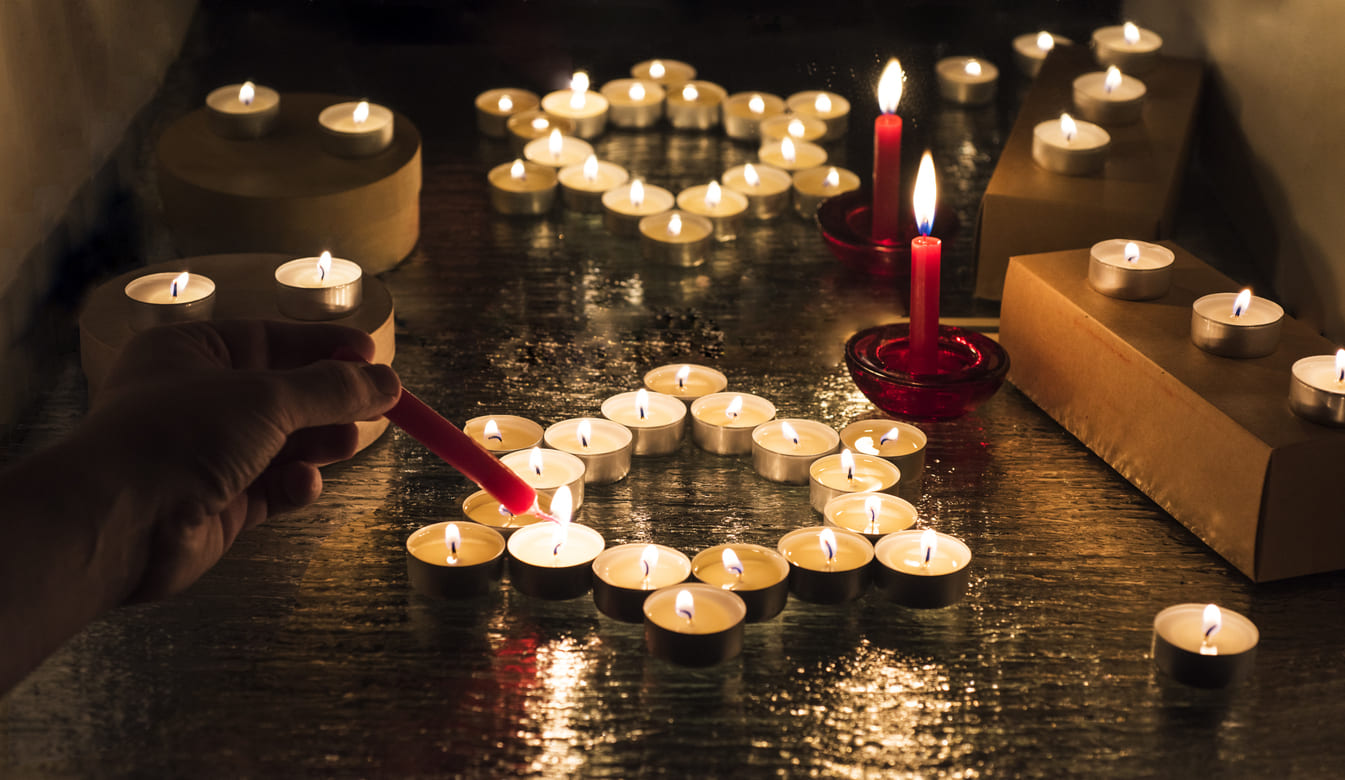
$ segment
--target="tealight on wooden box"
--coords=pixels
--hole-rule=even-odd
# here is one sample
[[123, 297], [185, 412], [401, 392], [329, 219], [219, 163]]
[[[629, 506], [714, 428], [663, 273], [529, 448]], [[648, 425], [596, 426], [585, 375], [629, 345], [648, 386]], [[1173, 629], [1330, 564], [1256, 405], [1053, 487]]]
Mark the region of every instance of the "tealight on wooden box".
[[1019, 113], [982, 200], [977, 229], [977, 298], [1000, 299], [1010, 256], [1075, 248], [1118, 236], [1153, 241], [1170, 233], [1192, 136], [1204, 65], [1196, 60], [1167, 57], [1142, 77], [1148, 90], [1141, 121], [1127, 125], [1105, 127], [1112, 140], [1102, 174], [1069, 177], [1051, 172], [1035, 163], [1032, 156], [1033, 133], [1037, 123], [1058, 118], [1062, 112], [1073, 113], [1073, 79], [1082, 74], [1102, 70], [1086, 46], [1057, 46], [1048, 56]]
[[1235, 359], [1206, 354], [1190, 338], [1192, 302], [1203, 294], [1240, 289], [1239, 285], [1172, 243], [1164, 242], [1175, 254], [1172, 285], [1165, 297], [1145, 302], [1113, 299], [1094, 291], [1087, 281], [1088, 248], [1011, 258], [1004, 288], [1000, 340], [1014, 361], [1008, 379], [1078, 439], [1239, 570], [1255, 581], [1269, 581], [1345, 568], [1345, 524], [1342, 520], [1340, 485], [1345, 484], [1345, 430], [1313, 424], [1294, 415], [1287, 403], [1292, 363], [1305, 356], [1332, 353], [1337, 347], [1306, 325], [1286, 316], [1277, 350], [1263, 358]]

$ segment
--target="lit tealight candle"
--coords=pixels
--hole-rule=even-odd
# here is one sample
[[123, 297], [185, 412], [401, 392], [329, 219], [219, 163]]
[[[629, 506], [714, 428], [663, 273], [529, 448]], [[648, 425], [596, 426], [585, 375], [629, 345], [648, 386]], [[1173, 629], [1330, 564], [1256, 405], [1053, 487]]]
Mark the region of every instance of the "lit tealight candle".
[[644, 603], [645, 639], [649, 653], [658, 658], [685, 666], [711, 666], [741, 654], [746, 608], [741, 598], [733, 593], [702, 584], [691, 583], [663, 588], [650, 595]]
[[526, 145], [535, 139], [549, 136], [552, 130], [558, 130], [564, 135], [574, 135], [574, 125], [569, 119], [553, 116], [539, 110], [528, 110], [519, 112], [509, 117], [506, 123], [506, 133], [516, 154], [521, 154]]
[[657, 123], [663, 116], [666, 94], [664, 88], [654, 81], [637, 79], [618, 79], [605, 83], [600, 92], [609, 101], [609, 120], [614, 126], [622, 128], [647, 128]]
[[819, 167], [827, 162], [827, 153], [821, 146], [803, 141], [786, 137], [778, 141], [767, 141], [761, 145], [758, 155], [763, 163], [790, 172]]
[[486, 415], [469, 419], [463, 426], [463, 432], [494, 454], [500, 456], [513, 452], [530, 449], [536, 446], [542, 441], [543, 429], [538, 423], [524, 417], [513, 415]]
[[129, 319], [133, 329], [141, 329], [167, 323], [211, 319], [215, 300], [215, 283], [209, 277], [184, 271], [179, 273], [169, 272], [148, 274], [132, 280], [123, 288], [131, 306]]
[[277, 305], [281, 313], [290, 318], [311, 321], [328, 320], [345, 316], [358, 308], [362, 301], [362, 270], [358, 263], [345, 259], [332, 257], [331, 252], [323, 251], [319, 257], [304, 257], [282, 263], [274, 272]]
[[563, 202], [568, 209], [579, 212], [596, 213], [602, 211], [602, 194], [621, 186], [627, 182], [629, 175], [626, 169], [614, 163], [598, 160], [595, 155], [591, 155], [581, 164], [560, 169], [558, 176]]
[[760, 475], [773, 481], [794, 484], [807, 484], [810, 477], [809, 469], [813, 461], [836, 451], [840, 438], [835, 430], [819, 422], [796, 419], [779, 419], [759, 425], [752, 433], [754, 467]]
[[778, 141], [789, 138], [795, 141], [815, 142], [824, 139], [827, 131], [826, 123], [814, 117], [790, 113], [774, 116], [762, 122], [760, 132], [763, 141]]
[[643, 621], [643, 605], [651, 591], [685, 582], [691, 575], [691, 561], [686, 555], [672, 548], [654, 544], [632, 543], [610, 548], [602, 552], [593, 562], [593, 599], [598, 609], [608, 616], [621, 621], [634, 623]]
[[902, 477], [899, 469], [891, 463], [875, 455], [856, 454], [846, 447], [840, 453], [819, 458], [812, 463], [809, 470], [810, 504], [819, 513], [824, 512], [828, 503], [838, 496], [850, 493], [894, 491]]
[[1014, 57], [1020, 70], [1030, 78], [1035, 78], [1039, 72], [1047, 56], [1058, 45], [1069, 45], [1073, 43], [1070, 39], [1044, 31], [1016, 36], [1013, 41]]
[[1245, 679], [1252, 670], [1260, 634], [1254, 623], [1241, 614], [1209, 604], [1188, 603], [1171, 606], [1159, 612], [1154, 620], [1151, 653], [1157, 666], [1175, 680], [1190, 685], [1205, 688], [1220, 688]]
[[539, 99], [536, 94], [528, 90], [513, 88], [497, 88], [480, 93], [475, 100], [478, 128], [483, 134], [493, 137], [502, 138], [506, 136], [508, 119], [512, 116], [521, 112], [537, 110]]
[[1160, 35], [1150, 30], [1139, 27], [1130, 21], [1122, 25], [1101, 27], [1094, 31], [1092, 41], [1098, 62], [1105, 67], [1113, 65], [1128, 73], [1142, 74], [1151, 70], [1158, 64], [1163, 41]]
[[619, 236], [634, 237], [640, 235], [640, 223], [643, 218], [669, 211], [675, 206], [675, 199], [671, 192], [664, 188], [635, 179], [631, 183], [609, 190], [601, 196], [604, 210], [604, 224], [611, 233]]
[[1036, 125], [1034, 129], [1032, 151], [1033, 160], [1044, 169], [1059, 174], [1075, 176], [1084, 176], [1100, 172], [1104, 168], [1110, 143], [1110, 134], [1098, 125], [1085, 121], [1074, 119], [1066, 112], [1057, 120], [1047, 120]]
[[1334, 355], [1323, 355], [1306, 357], [1298, 360], [1292, 365], [1289, 398], [1290, 409], [1305, 419], [1326, 425], [1345, 426], [1345, 349], [1338, 349]]
[[730, 96], [723, 102], [723, 122], [725, 134], [732, 139], [743, 141], [755, 141], [761, 139], [760, 126], [767, 119], [784, 113], [786, 108], [784, 100], [775, 95], [761, 92], [741, 92]]
[[426, 595], [449, 598], [465, 598], [486, 595], [501, 578], [504, 565], [505, 538], [494, 529], [475, 523], [442, 522], [419, 528], [406, 541], [408, 577], [413, 588]]
[[318, 120], [322, 133], [323, 147], [335, 156], [354, 158], [373, 156], [387, 149], [393, 141], [395, 124], [393, 112], [386, 107], [366, 101], [339, 103], [325, 108], [319, 115]]
[[712, 245], [715, 239], [713, 223], [707, 218], [681, 211], [674, 210], [645, 217], [640, 220], [638, 229], [641, 236], [642, 254], [646, 260], [664, 265], [689, 268], [702, 264], [708, 257]]
[[993, 63], [979, 58], [958, 56], [941, 59], [936, 66], [936, 73], [941, 97], [946, 101], [962, 105], [983, 105], [992, 101], [995, 97], [998, 78], [998, 69]]
[[784, 535], [778, 543], [778, 550], [790, 564], [790, 591], [803, 600], [818, 603], [838, 603], [854, 599], [862, 595], [869, 582], [869, 565], [874, 558], [874, 547], [864, 536], [843, 529], [826, 526], [799, 528]]
[[823, 122], [827, 128], [823, 137], [823, 141], [834, 141], [844, 137], [848, 129], [848, 119], [851, 108], [849, 101], [840, 95], [832, 92], [811, 90], [796, 93], [789, 96], [786, 101], [788, 110], [801, 116], [814, 118]]
[[525, 595], [554, 600], [575, 598], [587, 592], [592, 584], [592, 564], [605, 547], [604, 539], [596, 530], [571, 521], [570, 495], [567, 488], [561, 487], [552, 498], [551, 510], [556, 522], [538, 523], [519, 528], [508, 538], [507, 547], [510, 560], [510, 578], [513, 586]]
[[[485, 490], [481, 490], [471, 494], [462, 502], [461, 509], [462, 515], [470, 521], [493, 528], [507, 539], [516, 529], [541, 522], [549, 522], [535, 511], [517, 515], [511, 512]], [[550, 513], [550, 496], [539, 493], [537, 497], [537, 506], [540, 512]]]
[[1170, 288], [1174, 255], [1172, 251], [1160, 245], [1147, 242], [1122, 239], [1111, 239], [1094, 244], [1090, 250], [1088, 277], [1090, 285], [1099, 292], [1110, 297], [1126, 300], [1147, 300], [1162, 297]]
[[755, 395], [744, 393], [711, 393], [696, 399], [691, 405], [693, 439], [700, 448], [718, 455], [746, 454], [752, 451], [752, 431], [759, 425], [774, 419], [777, 410], [770, 401]]
[[726, 91], [719, 85], [704, 81], [692, 81], [679, 87], [670, 90], [666, 99], [666, 113], [669, 123], [674, 129], [703, 131], [718, 126], [721, 120], [721, 108], [727, 96]]
[[855, 421], [844, 428], [840, 434], [842, 446], [852, 449], [856, 452], [880, 457], [889, 461], [901, 471], [898, 493], [911, 499], [918, 497], [923, 474], [928, 439], [925, 433], [911, 423], [876, 418]]
[[594, 156], [593, 147], [582, 139], [566, 136], [554, 127], [546, 137], [533, 140], [524, 147], [524, 156], [526, 160], [557, 169], [580, 165], [588, 158]]
[[1254, 358], [1271, 354], [1278, 347], [1284, 311], [1278, 304], [1263, 298], [1253, 296], [1249, 288], [1237, 293], [1218, 293], [1200, 297], [1192, 304], [1191, 339], [1200, 349], [1212, 354], [1233, 358]]
[[797, 213], [806, 219], [814, 219], [818, 207], [825, 200], [860, 188], [860, 178], [849, 170], [833, 166], [820, 166], [815, 168], [801, 170], [794, 173], [792, 183], [794, 208]]
[[576, 511], [583, 503], [586, 466], [584, 462], [574, 455], [560, 450], [535, 447], [529, 450], [516, 451], [502, 456], [500, 462], [520, 477], [541, 496], [552, 497], [563, 486], [570, 493], [572, 506]]
[[540, 215], [550, 210], [555, 201], [558, 177], [555, 168], [519, 159], [496, 166], [488, 174], [491, 204], [498, 213], [513, 215]]
[[688, 404], [701, 396], [721, 391], [727, 386], [727, 379], [723, 373], [710, 367], [694, 364], [668, 364], [650, 370], [643, 376], [643, 384], [649, 390], [673, 396]]
[[728, 241], [735, 238], [742, 216], [748, 208], [748, 198], [740, 193], [725, 189], [717, 182], [712, 181], [708, 184], [689, 187], [678, 194], [676, 202], [679, 209], [709, 219], [713, 227], [716, 241]]
[[678, 60], [666, 59], [652, 59], [635, 64], [631, 69], [631, 74], [635, 79], [652, 81], [666, 88], [678, 87], [694, 79], [696, 75], [696, 68], [687, 63]]
[[771, 619], [782, 611], [788, 600], [789, 563], [778, 551], [761, 545], [742, 543], [731, 543], [713, 546], [696, 554], [692, 560], [692, 574], [698, 581], [717, 588], [734, 592], [742, 598], [746, 606], [746, 622], [758, 622]]
[[1076, 111], [1085, 119], [1107, 125], [1121, 125], [1134, 123], [1141, 119], [1147, 87], [1141, 80], [1124, 74], [1115, 66], [1111, 66], [1104, 72], [1087, 73], [1076, 78], [1073, 83], [1073, 100]]
[[241, 84], [231, 84], [214, 90], [206, 97], [206, 116], [211, 130], [221, 137], [239, 140], [261, 138], [270, 132], [279, 114], [280, 102], [279, 94], [273, 89], [248, 81]]
[[768, 165], [747, 163], [727, 170], [722, 177], [723, 186], [746, 197], [748, 202], [747, 216], [760, 220], [770, 219], [784, 212], [789, 207], [792, 178], [789, 172]]
[[634, 437], [634, 454], [654, 456], [666, 455], [676, 451], [680, 445], [683, 437], [687, 408], [683, 402], [672, 396], [660, 393], [652, 393], [643, 388], [637, 391], [620, 393], [605, 400], [601, 408], [603, 416], [630, 429]]
[[574, 124], [574, 135], [586, 139], [595, 138], [605, 130], [609, 112], [609, 102], [603, 95], [589, 90], [590, 80], [586, 72], [578, 71], [572, 75], [569, 89], [551, 92], [542, 98], [542, 107], [546, 113], [568, 119]]
[[918, 520], [918, 513], [914, 505], [904, 499], [889, 493], [869, 492], [843, 493], [830, 500], [822, 510], [825, 524], [862, 534], [875, 544], [885, 535], [910, 528]]
[[631, 430], [620, 424], [607, 419], [586, 417], [569, 419], [554, 424], [547, 428], [544, 434], [544, 440], [548, 447], [569, 453], [583, 461], [585, 467], [584, 478], [585, 483], [607, 484], [623, 479], [629, 471], [634, 445], [634, 438]]
[[876, 586], [889, 600], [914, 608], [940, 608], [960, 601], [966, 592], [970, 577], [971, 550], [964, 543], [954, 537], [928, 529], [901, 531], [885, 536], [875, 544], [875, 556], [879, 565], [875, 571]]

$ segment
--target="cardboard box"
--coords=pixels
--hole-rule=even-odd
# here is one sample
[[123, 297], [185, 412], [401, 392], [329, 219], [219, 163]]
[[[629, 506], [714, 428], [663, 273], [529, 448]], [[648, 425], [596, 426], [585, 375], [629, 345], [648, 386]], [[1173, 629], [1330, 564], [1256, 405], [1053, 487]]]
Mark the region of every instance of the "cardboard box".
[[1165, 57], [1156, 69], [1142, 76], [1148, 90], [1141, 123], [1106, 128], [1113, 139], [1103, 174], [1078, 177], [1054, 174], [1036, 165], [1031, 156], [1033, 128], [1039, 123], [1072, 111], [1073, 79], [1083, 73], [1100, 70], [1089, 49], [1081, 46], [1059, 47], [1050, 54], [1022, 106], [983, 198], [977, 230], [978, 269], [975, 296], [999, 300], [1010, 256], [1090, 246], [1100, 240], [1122, 237], [1152, 241], [1170, 234], [1193, 129], [1203, 68], [1200, 61]]
[[1334, 353], [1337, 346], [1301, 322], [1286, 317], [1279, 349], [1263, 359], [1227, 359], [1202, 352], [1190, 340], [1191, 303], [1204, 293], [1239, 290], [1239, 285], [1175, 245], [1164, 242], [1176, 255], [1173, 287], [1164, 298], [1146, 302], [1118, 301], [1095, 292], [1086, 281], [1088, 249], [1011, 258], [1004, 289], [1000, 341], [1012, 357], [1010, 381], [1077, 438], [1243, 573], [1259, 582], [1345, 568], [1345, 431], [1298, 419], [1286, 404], [1292, 363], [1303, 356]]

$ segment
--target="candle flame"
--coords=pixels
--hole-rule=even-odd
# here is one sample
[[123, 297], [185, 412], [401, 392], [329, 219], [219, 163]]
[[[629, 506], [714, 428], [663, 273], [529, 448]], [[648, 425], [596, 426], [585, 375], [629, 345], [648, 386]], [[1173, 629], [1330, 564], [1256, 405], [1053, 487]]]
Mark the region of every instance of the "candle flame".
[[921, 555], [921, 565], [926, 567], [929, 566], [937, 550], [938, 538], [936, 532], [931, 529], [926, 529], [922, 534], [920, 539]]
[[688, 624], [693, 621], [695, 609], [694, 598], [692, 594], [689, 590], [684, 589], [677, 592], [675, 603], [675, 608], [676, 614], [684, 618]]
[[538, 116], [532, 119], [531, 124], [532, 127], [535, 132], [540, 133], [546, 130], [550, 125], [548, 118]]
[[539, 476], [543, 474], [544, 464], [542, 453], [540, 447], [535, 447], [530, 451], [529, 460], [529, 467], [533, 470], [535, 474]]
[[744, 567], [739, 557], [732, 548], [725, 547], [721, 556], [722, 564], [726, 570], [733, 573], [739, 578], [743, 577], [744, 571]]
[[352, 114], [353, 122], [358, 125], [362, 125], [368, 119], [370, 112], [370, 105], [368, 101], [360, 101], [354, 109]]
[[484, 438], [489, 441], [496, 441], [503, 442], [502, 434], [498, 425], [495, 419], [491, 418], [485, 424], [483, 430]]
[[1204, 607], [1202, 618], [1202, 640], [1200, 650], [1201, 655], [1218, 655], [1218, 650], [1212, 641], [1222, 628], [1222, 617], [1220, 609], [1215, 604], [1209, 604]]
[[582, 172], [587, 183], [596, 183], [599, 169], [598, 162], [596, 155], [590, 154], [583, 164]]
[[814, 106], [815, 111], [823, 114], [831, 112], [833, 107], [830, 97], [824, 93], [819, 93], [815, 99]]
[[855, 461], [854, 456], [850, 449], [844, 448], [840, 455], [840, 462], [842, 470], [846, 473], [847, 480], [854, 481]]
[[913, 199], [915, 218], [922, 236], [930, 235], [936, 208], [937, 190], [934, 167], [931, 153], [927, 149], [922, 157], [917, 175]]
[[1039, 50], [1043, 52], [1049, 52], [1054, 48], [1055, 44], [1054, 36], [1050, 33], [1042, 30], [1038, 35], [1036, 40], [1036, 44]]
[[445, 528], [445, 544], [449, 552], [448, 563], [456, 563], [456, 561], [462, 539], [460, 529], [456, 523], [448, 523]]
[[563, 150], [563, 137], [559, 129], [552, 129], [548, 139], [547, 148], [548, 146], [548, 152], [553, 160], [558, 160]]
[[629, 193], [629, 199], [632, 205], [638, 208], [642, 205], [645, 197], [644, 186], [638, 178], [631, 182]]
[[868, 516], [870, 533], [876, 533], [878, 529], [878, 520], [881, 514], [882, 501], [877, 495], [871, 495], [865, 499], [865, 511]]
[[1068, 113], [1062, 113], [1060, 119], [1060, 125], [1061, 131], [1065, 138], [1066, 142], [1071, 142], [1077, 134], [1077, 124]]
[[694, 102], [698, 99], [699, 93], [696, 87], [692, 84], [686, 84], [683, 88], [681, 95], [684, 101], [689, 102]]
[[1109, 94], [1121, 86], [1123, 77], [1119, 68], [1114, 65], [1110, 65], [1107, 70], [1104, 79], [1104, 91]]
[[526, 168], [522, 159], [516, 159], [511, 166], [510, 173], [511, 178], [521, 181], [526, 178]]
[[978, 60], [972, 59], [966, 62], [964, 68], [966, 75], [974, 77], [978, 77], [982, 75], [982, 68], [981, 64]]
[[1231, 317], [1236, 318], [1242, 316], [1250, 306], [1252, 295], [1250, 287], [1241, 291], [1235, 299], [1231, 315]]
[[806, 132], [806, 128], [803, 122], [797, 118], [792, 118], [787, 125], [787, 134], [796, 138], [802, 138]]
[[643, 572], [643, 577], [648, 578], [657, 565], [659, 557], [659, 549], [654, 545], [650, 544], [645, 546], [642, 552], [640, 562]]
[[646, 90], [642, 83], [637, 81], [630, 86], [628, 93], [630, 99], [634, 101], [641, 101], [645, 99], [646, 95]]
[[649, 408], [649, 395], [646, 389], [642, 388], [637, 391], [635, 399], [635, 405], [638, 419], [643, 420], [647, 419]]
[[831, 188], [838, 187], [840, 182], [839, 172], [836, 167], [831, 167], [824, 178], [823, 183], [824, 188]]
[[887, 64], [880, 78], [878, 86], [878, 101], [882, 113], [891, 114], [896, 112], [903, 91], [904, 73], [900, 64], [896, 58], [891, 58]]
[[571, 89], [572, 93], [570, 99], [569, 104], [572, 109], [578, 110], [583, 109], [586, 103], [586, 96], [590, 85], [590, 81], [586, 72], [580, 71], [576, 71], [573, 75], [571, 81]]
[[653, 60], [649, 67], [649, 75], [656, 80], [664, 77], [666, 73], [666, 69], [661, 60]]
[[750, 187], [756, 187], [760, 185], [761, 181], [760, 176], [755, 167], [750, 163], [745, 164], [743, 173], [746, 184]]
[[507, 95], [502, 95], [499, 99], [497, 105], [499, 111], [504, 112], [508, 112], [512, 110], [514, 105], [512, 99]]
[[1345, 383], [1345, 348], [1337, 350], [1335, 357], [1335, 364], [1337, 379], [1337, 383]]
[[1140, 39], [1140, 31], [1137, 25], [1132, 22], [1126, 21], [1123, 26], [1123, 37], [1126, 43], [1132, 45], [1139, 43]]
[[780, 429], [781, 434], [786, 440], [790, 441], [797, 447], [800, 443], [800, 439], [798, 434], [794, 427], [786, 420], [781, 423]]
[[874, 447], [872, 438], [868, 436], [864, 436], [857, 439], [855, 443], [855, 449], [862, 453], [872, 455], [877, 455], [881, 453]]
[[780, 147], [781, 155], [787, 164], [794, 164], [796, 160], [796, 149], [794, 143], [789, 137], [785, 137], [781, 142]]
[[1136, 242], [1127, 242], [1124, 247], [1124, 258], [1128, 263], [1135, 264], [1140, 260], [1140, 250]]
[[819, 546], [823, 552], [829, 564], [834, 562], [837, 544], [835, 534], [831, 528], [823, 528], [818, 535]]
[[712, 181], [707, 185], [707, 189], [705, 197], [705, 205], [709, 208], [713, 209], [718, 207], [722, 200], [722, 189], [717, 181]]
[[255, 96], [255, 85], [250, 81], [245, 81], [240, 88], [238, 100], [243, 104], [249, 106], [253, 103]]
[[761, 95], [757, 94], [753, 94], [748, 102], [749, 111], [754, 114], [762, 114], [765, 110], [765, 102]]
[[582, 447], [589, 448], [592, 436], [592, 427], [589, 419], [582, 419], [577, 426], [577, 436]]
[[170, 296], [175, 299], [180, 295], [184, 293], [190, 278], [189, 273], [185, 271], [172, 279], [170, 283]]
[[316, 263], [316, 268], [320, 282], [325, 281], [326, 277], [330, 271], [332, 264], [332, 256], [330, 251], [324, 250], [320, 255]]
[[572, 517], [573, 499], [569, 486], [563, 485], [556, 490], [552, 499], [550, 510], [552, 515], [557, 521], [552, 535], [553, 557], [559, 554], [568, 538], [568, 531]]
[[673, 213], [669, 218], [666, 229], [669, 237], [679, 237], [682, 231], [682, 220], [679, 214]]
[[682, 365], [675, 374], [675, 380], [679, 390], [684, 390], [685, 388], [686, 382], [689, 377], [691, 369], [689, 365]]
[[879, 445], [881, 446], [891, 442], [897, 442], [900, 435], [900, 429], [894, 426], [882, 435], [879, 440]]
[[726, 416], [736, 420], [740, 415], [742, 411], [744, 403], [744, 398], [740, 395], [735, 395], [726, 408], [725, 411]]

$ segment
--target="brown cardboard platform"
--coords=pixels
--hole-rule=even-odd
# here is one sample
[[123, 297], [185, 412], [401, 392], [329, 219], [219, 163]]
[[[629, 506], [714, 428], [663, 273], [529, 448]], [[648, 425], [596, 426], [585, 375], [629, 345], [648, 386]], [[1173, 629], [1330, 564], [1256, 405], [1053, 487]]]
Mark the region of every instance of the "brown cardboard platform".
[[1100, 69], [1086, 46], [1066, 46], [1053, 49], [1022, 106], [982, 200], [977, 239], [978, 268], [975, 295], [980, 298], [1000, 299], [1010, 256], [1090, 246], [1100, 240], [1121, 237], [1154, 241], [1170, 233], [1195, 118], [1203, 67], [1200, 61], [1165, 57], [1154, 70], [1142, 76], [1148, 90], [1141, 123], [1105, 127], [1113, 139], [1105, 168], [1099, 176], [1067, 176], [1054, 174], [1034, 164], [1031, 153], [1034, 126], [1072, 110], [1072, 82], [1078, 75]]
[[1176, 255], [1172, 288], [1164, 298], [1145, 302], [1120, 301], [1097, 293], [1085, 281], [1089, 250], [1083, 249], [1011, 258], [1004, 290], [1000, 341], [1014, 358], [1009, 379], [1048, 414], [1239, 570], [1255, 581], [1267, 581], [1345, 568], [1345, 516], [1340, 487], [1345, 483], [1345, 430], [1319, 426], [1296, 417], [1286, 404], [1292, 363], [1303, 356], [1332, 353], [1337, 347], [1301, 322], [1285, 317], [1281, 342], [1275, 353], [1260, 359], [1226, 359], [1200, 351], [1189, 339], [1192, 301], [1209, 292], [1237, 290], [1239, 285], [1180, 248], [1165, 241]]
[[[120, 349], [133, 334], [128, 314], [130, 301], [124, 294], [125, 285], [132, 279], [149, 273], [189, 271], [207, 276], [216, 283], [214, 319], [265, 319], [286, 320], [275, 304], [274, 268], [294, 257], [280, 254], [222, 254], [186, 258], [141, 268], [121, 275], [99, 286], [88, 295], [79, 319], [81, 362], [87, 380], [90, 402], [96, 396]], [[391, 294], [382, 281], [365, 273], [363, 280], [363, 300], [359, 308], [349, 315], [329, 322], [359, 329], [369, 334], [375, 342], [375, 362], [391, 363], [395, 355], [394, 309]], [[384, 417], [376, 421], [355, 423], [359, 429], [358, 449], [362, 450], [379, 437], [389, 424]]]
[[317, 116], [323, 108], [348, 98], [314, 93], [282, 93], [280, 114], [270, 135], [254, 140], [232, 140], [219, 137], [208, 128], [204, 109], [198, 109], [171, 125], [160, 140], [158, 150], [158, 180], [167, 224], [178, 250], [185, 256], [235, 252], [288, 252], [295, 256], [314, 256], [323, 250], [359, 262], [368, 273], [376, 274], [394, 267], [411, 252], [419, 236], [419, 199], [421, 187], [421, 137], [411, 120], [395, 112], [392, 146], [375, 156], [353, 159], [334, 157], [323, 150]]

